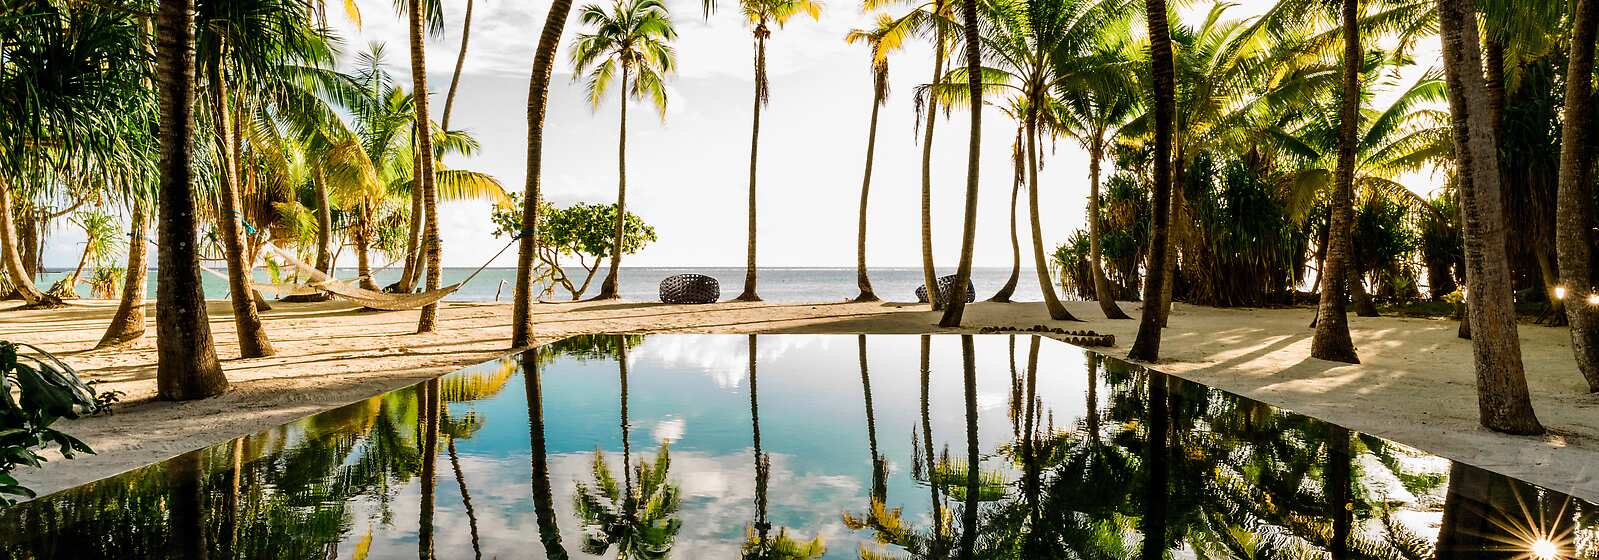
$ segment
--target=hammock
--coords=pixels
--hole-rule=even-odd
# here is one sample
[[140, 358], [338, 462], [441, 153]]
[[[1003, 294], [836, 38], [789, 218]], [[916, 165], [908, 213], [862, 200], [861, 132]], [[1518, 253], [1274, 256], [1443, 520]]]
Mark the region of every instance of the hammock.
[[353, 282], [333, 278], [318, 270], [313, 266], [297, 259], [287, 252], [277, 248], [270, 243], [263, 246], [263, 255], [276, 255], [277, 258], [309, 276], [312, 280], [306, 286], [368, 308], [391, 311], [410, 310], [434, 304], [454, 293], [480, 273], [518, 239], [514, 239], [482, 265], [461, 281], [438, 289], [408, 294], [393, 294], [361, 288]]
[[[311, 286], [285, 282], [281, 283], [264, 283], [250, 282], [251, 288], [264, 294], [270, 294], [279, 299], [290, 296], [303, 295], [316, 295], [323, 292]], [[225, 281], [229, 281], [229, 276], [225, 273], [201, 266], [200, 270]]]

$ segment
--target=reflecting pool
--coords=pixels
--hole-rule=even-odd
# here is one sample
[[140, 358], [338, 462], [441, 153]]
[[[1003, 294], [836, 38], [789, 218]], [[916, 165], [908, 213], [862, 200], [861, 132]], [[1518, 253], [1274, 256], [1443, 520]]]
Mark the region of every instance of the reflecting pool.
[[1599, 556], [1599, 507], [1529, 484], [1031, 335], [883, 335], [606, 335], [567, 339], [2, 511], [0, 557], [31, 558], [825, 558], [1591, 558]]

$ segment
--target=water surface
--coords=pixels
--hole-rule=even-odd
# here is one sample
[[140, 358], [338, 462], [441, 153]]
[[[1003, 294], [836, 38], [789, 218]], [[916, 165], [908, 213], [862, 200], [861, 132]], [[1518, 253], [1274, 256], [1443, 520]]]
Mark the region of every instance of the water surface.
[[578, 337], [482, 365], [13, 508], [0, 515], [0, 556], [32, 558], [231, 557], [319, 558], [1337, 558], [1513, 558], [1596, 557], [1597, 506], [1549, 490], [1048, 340], [1008, 335], [652, 335]]

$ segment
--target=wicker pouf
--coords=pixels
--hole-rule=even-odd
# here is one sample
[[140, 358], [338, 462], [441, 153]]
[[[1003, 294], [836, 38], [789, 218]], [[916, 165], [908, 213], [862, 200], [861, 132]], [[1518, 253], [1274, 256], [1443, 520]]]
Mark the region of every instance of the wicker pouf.
[[[951, 294], [956, 275], [950, 275], [938, 278], [936, 282], [940, 293], [943, 299], [948, 300]], [[918, 303], [927, 303], [929, 300], [925, 284], [915, 290]], [[965, 302], [970, 303], [975, 302], [975, 288], [968, 278]]]
[[662, 280], [659, 286], [659, 295], [661, 303], [676, 304], [702, 304], [715, 303], [720, 297], [719, 283], [715, 278], [698, 274], [681, 274], [668, 277]]

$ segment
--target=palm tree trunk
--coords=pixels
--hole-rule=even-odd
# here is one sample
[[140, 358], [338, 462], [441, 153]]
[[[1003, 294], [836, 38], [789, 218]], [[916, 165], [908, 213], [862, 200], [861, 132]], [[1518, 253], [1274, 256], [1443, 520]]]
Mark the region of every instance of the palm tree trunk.
[[878, 72], [874, 72], [873, 97], [866, 152], [865, 169], [862, 184], [858, 217], [857, 254], [857, 282], [860, 292], [854, 301], [859, 302], [878, 301], [870, 282], [867, 267], [866, 251], [868, 206], [870, 186], [875, 152], [875, 141], [880, 109], [883, 102], [884, 76]]
[[[922, 446], [925, 457], [925, 471], [930, 482], [937, 467], [936, 454], [933, 446], [932, 425], [930, 417], [930, 349], [931, 339], [930, 335], [920, 335], [920, 407]], [[931, 519], [943, 520], [943, 513], [938, 484], [929, 483]], [[934, 529], [927, 558], [943, 558], [944, 545], [943, 538], [946, 532]]]
[[1078, 321], [1065, 307], [1056, 296], [1045, 257], [1042, 237], [1038, 197], [1037, 160], [1037, 113], [1030, 109], [1026, 118], [1027, 138], [1027, 162], [1030, 230], [1032, 239], [1032, 250], [1035, 270], [1045, 304], [1052, 320]]
[[[975, 0], [961, 3], [964, 36], [967, 45], [965, 49], [970, 107], [969, 154], [964, 206], [961, 250], [957, 266], [956, 277], [943, 316], [938, 324], [943, 327], [960, 327], [968, 294], [977, 225], [977, 208], [980, 184], [979, 168], [980, 160], [982, 95], [982, 78], [978, 29], [979, 22]], [[969, 476], [973, 491], [967, 502], [974, 508], [967, 514], [969, 522], [975, 522], [975, 507], [976, 463], [974, 459], [969, 469], [973, 474]], [[969, 435], [975, 443], [975, 424], [970, 424]], [[930, 297], [935, 288], [934, 284], [928, 290]], [[965, 549], [969, 557], [970, 547]], [[977, 453], [974, 446], [971, 453]]]
[[1165, 274], [1167, 255], [1163, 248], [1167, 245], [1171, 202], [1171, 171], [1170, 167], [1175, 106], [1175, 81], [1170, 30], [1167, 20], [1166, 0], [1144, 0], [1149, 30], [1155, 120], [1153, 206], [1151, 241], [1139, 330], [1129, 354], [1130, 359], [1152, 362], [1158, 359], [1161, 339], [1161, 296], [1169, 279]]
[[1011, 273], [1006, 282], [994, 296], [989, 299], [990, 302], [1009, 303], [1018, 284], [1021, 258], [1019, 245], [1018, 226], [1016, 214], [1020, 191], [1025, 179], [1023, 171], [1025, 149], [1022, 142], [1023, 127], [1019, 127], [1013, 145], [1012, 161], [1013, 165], [1013, 186], [1010, 207], [1010, 237], [1013, 255], [1013, 267]]
[[1164, 560], [1167, 539], [1170, 466], [1170, 419], [1172, 407], [1168, 401], [1169, 390], [1167, 375], [1150, 371], [1147, 379], [1148, 419], [1147, 439], [1142, 459], [1145, 466], [1147, 479], [1144, 490], [1144, 508], [1139, 525], [1143, 535], [1140, 557], [1145, 560]]
[[[425, 32], [421, 0], [409, 1], [410, 49], [416, 123], [416, 138], [419, 165], [416, 171], [416, 185], [422, 191], [422, 205], [425, 212], [422, 245], [426, 274], [426, 290], [433, 291], [440, 287], [441, 245], [439, 237], [438, 216], [438, 200], [435, 184], [433, 143], [432, 145], [424, 44]], [[425, 305], [421, 310], [417, 330], [418, 334], [436, 331], [438, 302]]]
[[449, 126], [453, 105], [457, 92], [468, 48], [473, 10], [473, 0], [467, 0], [463, 18], [462, 36], [457, 59], [447, 93], [441, 119], [441, 128], [447, 132], [451, 130]]
[[194, 201], [192, 196], [194, 159], [193, 154], [195, 83], [194, 29], [194, 0], [161, 0], [156, 19], [156, 77], [161, 126], [157, 127], [160, 149], [159, 239], [157, 299], [161, 304], [157, 316], [157, 371], [158, 397], [163, 400], [189, 400], [213, 396], [226, 391], [228, 383], [215, 353], [199, 271], [199, 249]]
[[225, 257], [228, 273], [229, 295], [242, 358], [256, 358], [274, 355], [275, 351], [263, 328], [251, 286], [251, 263], [244, 263], [242, 229], [243, 218], [238, 187], [238, 165], [232, 115], [229, 110], [230, 93], [221, 61], [211, 71], [212, 98], [211, 103], [215, 131], [218, 136], [219, 165], [218, 196], [221, 215], [218, 220], [221, 247]]
[[370, 256], [370, 234], [372, 227], [371, 211], [367, 209], [365, 202], [357, 215], [358, 222], [354, 239], [355, 250], [357, 259], [357, 273], [359, 288], [378, 292], [379, 288], [371, 277]]
[[144, 305], [146, 297], [148, 266], [146, 233], [148, 229], [148, 209], [146, 203], [136, 200], [132, 205], [130, 230], [131, 236], [128, 251], [124, 284], [118, 307], [105, 333], [97, 344], [96, 349], [124, 344], [141, 338], [146, 330]]
[[1346, 289], [1356, 286], [1359, 279], [1351, 264], [1352, 196], [1359, 102], [1359, 65], [1364, 61], [1357, 25], [1358, 15], [1357, 0], [1342, 0], [1341, 17], [1344, 39], [1338, 158], [1331, 203], [1326, 256], [1320, 276], [1322, 286], [1312, 342], [1312, 357], [1346, 363], [1360, 363], [1349, 332], [1346, 305]]
[[420, 491], [418, 544], [419, 558], [423, 560], [435, 559], [434, 524], [436, 484], [436, 462], [439, 432], [440, 390], [438, 379], [434, 378], [422, 384], [420, 388], [422, 441], [420, 452]]
[[532, 345], [533, 321], [531, 311], [533, 300], [533, 275], [536, 253], [536, 240], [533, 234], [538, 223], [538, 204], [541, 197], [541, 185], [543, 130], [547, 107], [549, 83], [561, 33], [571, 8], [572, 0], [553, 0], [537, 45], [531, 71], [528, 104], [528, 135], [527, 164], [522, 214], [522, 231], [518, 233], [519, 240], [516, 283], [514, 293], [511, 346], [516, 349]]
[[1471, 0], [1438, 0], [1438, 8], [1446, 76], [1453, 123], [1453, 132], [1466, 234], [1465, 244], [1469, 297], [1468, 311], [1473, 333], [1480, 421], [1488, 429], [1515, 434], [1536, 434], [1544, 432], [1530, 404], [1511, 296], [1511, 286], [1505, 247], [1504, 217], [1496, 141], [1487, 111], [1474, 5]]
[[525, 390], [530, 422], [530, 451], [532, 498], [539, 538], [545, 550], [546, 557], [552, 560], [565, 560], [568, 556], [562, 544], [553, 499], [545, 437], [540, 370], [537, 351], [530, 350], [520, 355], [520, 359], [527, 371], [524, 376]]
[[44, 293], [36, 287], [24, 261], [16, 235], [14, 220], [10, 184], [4, 178], [0, 178], [0, 254], [0, 259], [4, 260], [4, 272], [10, 280], [13, 287], [29, 306], [54, 307], [62, 304], [59, 298]]
[[1088, 214], [1090, 245], [1090, 266], [1096, 296], [1102, 311], [1108, 319], [1131, 319], [1118, 305], [1111, 290], [1109, 280], [1105, 277], [1101, 260], [1101, 243], [1099, 231], [1100, 207], [1099, 202], [1100, 180], [1100, 163], [1103, 157], [1103, 129], [1096, 131], [1096, 137], [1090, 152], [1090, 190]]
[[610, 267], [607, 275], [602, 282], [600, 292], [594, 299], [599, 300], [619, 298], [619, 273], [624, 246], [626, 219], [626, 178], [627, 112], [627, 86], [630, 75], [630, 66], [625, 61], [622, 65], [623, 71], [619, 97], [620, 113], [618, 143], [618, 176], [617, 205]]
[[1566, 287], [1567, 297], [1578, 299], [1575, 303], [1564, 306], [1569, 323], [1574, 356], [1591, 392], [1599, 392], [1599, 309], [1582, 301], [1594, 287], [1590, 269], [1592, 259], [1588, 226], [1592, 218], [1592, 203], [1587, 185], [1591, 185], [1587, 171], [1592, 168], [1591, 129], [1583, 123], [1593, 122], [1593, 90], [1591, 81], [1585, 78], [1593, 73], [1596, 37], [1599, 26], [1599, 0], [1577, 0], [1573, 23], [1564, 109], [1557, 210], [1557, 244], [1560, 284]]
[[[921, 233], [922, 263], [924, 286], [932, 310], [937, 311], [942, 309], [944, 305], [943, 296], [937, 288], [937, 279], [933, 251], [931, 191], [931, 175], [932, 145], [937, 118], [938, 100], [936, 96], [929, 94], [926, 103], [926, 121], [922, 146], [921, 175]], [[943, 77], [945, 38], [943, 26], [935, 28], [933, 77], [929, 83], [938, 83]], [[935, 18], [943, 13], [944, 0], [935, 0], [933, 5]]]
[[[974, 342], [971, 335], [961, 335], [967, 457], [965, 501], [962, 511], [961, 550], [960, 559], [973, 559], [978, 534], [977, 525], [979, 511], [980, 481], [980, 458], [978, 439], [975, 357]], [[969, 42], [975, 38], [975, 16], [967, 21]], [[974, 16], [976, 2], [963, 2], [968, 16]], [[962, 300], [952, 298], [950, 308], [955, 309], [962, 304]], [[976, 49], [969, 49], [968, 61], [975, 60]], [[974, 110], [980, 110], [980, 104], [973, 103]]]
[[757, 242], [757, 160], [761, 109], [767, 94], [765, 51], [765, 40], [768, 32], [764, 22], [758, 24], [754, 33], [756, 45], [755, 70], [755, 91], [752, 112], [752, 127], [749, 170], [749, 182], [747, 216], [747, 240], [746, 271], [743, 292], [734, 300], [752, 302], [761, 301], [756, 292], [757, 273], [756, 268]]
[[1168, 214], [1168, 237], [1165, 246], [1165, 257], [1163, 275], [1167, 278], [1160, 295], [1160, 312], [1159, 323], [1162, 328], [1167, 328], [1174, 298], [1175, 283], [1178, 277], [1177, 269], [1178, 259], [1178, 246], [1184, 237], [1183, 224], [1179, 219], [1182, 214], [1185, 202], [1185, 183], [1186, 173], [1181, 148], [1176, 148], [1177, 155], [1172, 162], [1172, 181], [1170, 210]]
[[323, 168], [318, 165], [313, 167], [313, 185], [318, 203], [317, 217], [318, 225], [316, 269], [326, 274], [330, 274], [332, 265], [332, 211]]
[[[423, 196], [419, 182], [413, 180], [411, 196], [411, 208], [407, 241], [407, 247], [401, 279], [392, 291], [403, 293], [413, 292], [425, 267], [423, 263], [423, 223], [427, 211], [423, 204]], [[413, 147], [414, 154], [413, 169], [413, 176], [418, 176], [415, 171], [421, 168], [421, 152]], [[415, 138], [415, 130], [413, 125], [413, 138]]]

